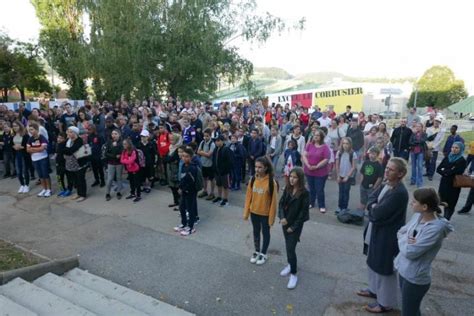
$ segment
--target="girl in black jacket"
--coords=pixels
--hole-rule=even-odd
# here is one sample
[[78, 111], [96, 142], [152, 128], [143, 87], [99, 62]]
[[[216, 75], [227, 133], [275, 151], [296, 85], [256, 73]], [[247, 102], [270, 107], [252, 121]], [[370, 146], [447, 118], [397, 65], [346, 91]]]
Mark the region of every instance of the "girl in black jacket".
[[295, 250], [302, 231], [304, 222], [309, 219], [309, 193], [305, 186], [305, 177], [303, 169], [300, 167], [296, 167], [291, 170], [289, 177], [289, 181], [279, 202], [279, 216], [282, 227], [285, 240], [288, 264], [280, 273], [281, 276], [286, 276], [291, 275], [287, 286], [288, 289], [294, 289], [297, 284], [297, 259]]

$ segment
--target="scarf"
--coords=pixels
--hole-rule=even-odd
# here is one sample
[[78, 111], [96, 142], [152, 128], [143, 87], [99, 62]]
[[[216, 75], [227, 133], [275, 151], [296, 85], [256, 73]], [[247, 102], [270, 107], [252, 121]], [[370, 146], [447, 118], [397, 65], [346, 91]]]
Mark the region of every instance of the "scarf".
[[464, 153], [465, 147], [463, 143], [458, 141], [453, 143], [453, 147], [455, 145], [459, 147], [460, 148], [460, 152], [458, 154], [454, 154], [451, 152], [449, 153], [448, 158], [449, 163], [452, 163], [456, 161], [462, 157]]

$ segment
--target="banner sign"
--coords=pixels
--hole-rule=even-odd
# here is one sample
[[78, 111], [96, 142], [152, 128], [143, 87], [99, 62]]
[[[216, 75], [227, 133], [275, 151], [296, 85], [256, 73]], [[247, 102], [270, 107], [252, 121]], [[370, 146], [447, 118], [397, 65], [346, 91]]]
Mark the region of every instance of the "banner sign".
[[313, 93], [302, 93], [300, 94], [295, 94], [291, 96], [291, 105], [294, 106], [297, 104], [299, 104], [306, 108], [310, 108], [312, 105]]
[[341, 113], [345, 111], [347, 105], [351, 105], [353, 113], [354, 112], [362, 111], [363, 103], [363, 90], [360, 86], [355, 88], [335, 89], [331, 90], [318, 90], [314, 92], [314, 106], [318, 106], [322, 110], [324, 110], [331, 106], [333, 106], [334, 111], [337, 113]]
[[[16, 111], [20, 108], [19, 107], [20, 102], [11, 102], [7, 103], [0, 103], [6, 105], [9, 110]], [[24, 102], [25, 106], [25, 108], [31, 111], [31, 110], [36, 108], [40, 108], [40, 106], [39, 102]]]

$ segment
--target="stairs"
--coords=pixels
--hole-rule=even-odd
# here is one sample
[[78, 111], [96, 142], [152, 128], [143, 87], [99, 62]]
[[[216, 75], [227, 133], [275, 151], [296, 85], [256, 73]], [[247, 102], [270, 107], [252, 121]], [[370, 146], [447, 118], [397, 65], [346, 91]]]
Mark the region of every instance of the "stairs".
[[40, 277], [31, 283], [27, 282], [19, 277], [0, 287], [0, 316], [21, 316], [46, 315], [50, 316], [61, 315], [73, 316], [77, 315], [86, 316], [93, 315], [136, 316], [155, 315], [184, 316], [193, 315], [185, 311], [114, 283], [80, 269], [76, 268], [60, 277], [54, 274], [48, 273]]

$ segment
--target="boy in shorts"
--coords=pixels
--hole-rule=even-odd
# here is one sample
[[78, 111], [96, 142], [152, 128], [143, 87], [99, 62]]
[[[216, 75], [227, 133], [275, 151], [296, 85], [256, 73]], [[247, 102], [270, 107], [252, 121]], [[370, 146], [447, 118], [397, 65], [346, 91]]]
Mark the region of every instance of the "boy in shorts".
[[220, 202], [219, 206], [223, 207], [228, 205], [228, 196], [230, 185], [230, 174], [232, 166], [232, 153], [229, 147], [225, 146], [224, 143], [225, 139], [223, 135], [219, 135], [215, 141], [216, 149], [214, 150], [212, 158], [215, 175], [216, 184], [218, 191], [218, 196], [211, 202], [215, 204]]
[[384, 172], [383, 168], [381, 164], [378, 160], [378, 157], [381, 151], [376, 147], [374, 146], [368, 149], [368, 155], [369, 159], [364, 161], [360, 170], [362, 175], [362, 179], [360, 187], [360, 209], [365, 211], [367, 204], [368, 198], [373, 191], [381, 184]]
[[[201, 198], [207, 197], [206, 200], [211, 200], [215, 199], [214, 192], [215, 183], [214, 182], [214, 172], [212, 156], [216, 146], [215, 145], [211, 138], [212, 130], [210, 129], [206, 129], [203, 134], [203, 139], [200, 144], [197, 150], [197, 154], [201, 157], [203, 181], [204, 190], [197, 196]], [[210, 185], [210, 191], [207, 190]]]

